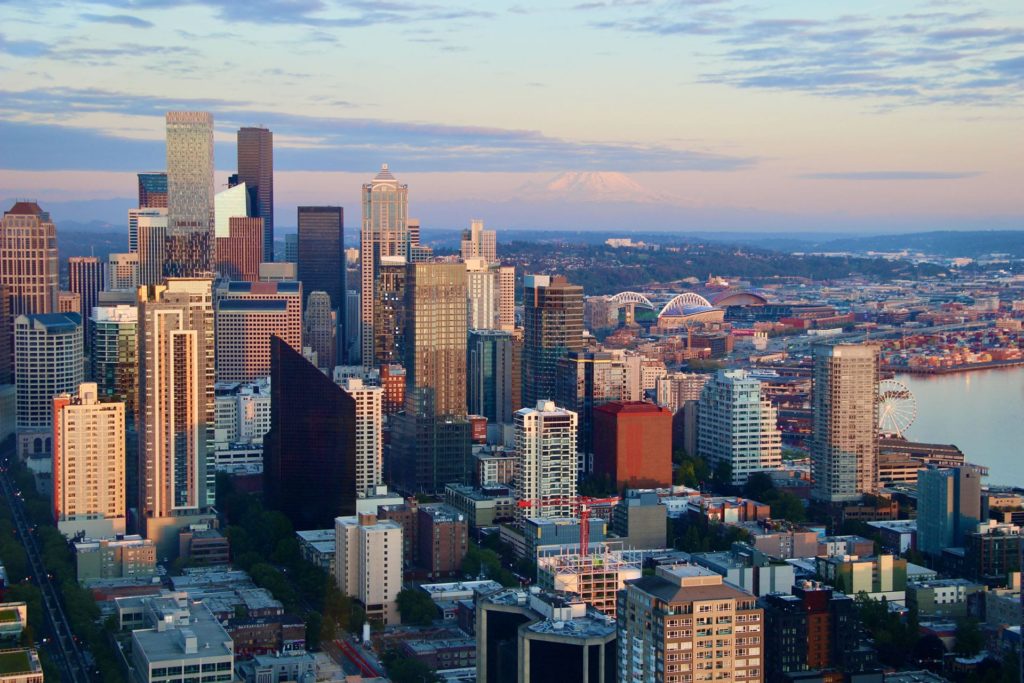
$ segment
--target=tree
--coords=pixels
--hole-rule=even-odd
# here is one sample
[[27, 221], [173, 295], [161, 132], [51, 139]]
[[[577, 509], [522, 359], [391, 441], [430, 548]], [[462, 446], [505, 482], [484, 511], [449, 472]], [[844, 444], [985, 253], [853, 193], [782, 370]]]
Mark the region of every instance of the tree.
[[763, 502], [767, 502], [773, 499], [777, 496], [776, 488], [770, 476], [764, 472], [755, 472], [749, 475], [742, 489], [742, 495], [746, 498]]
[[397, 604], [403, 624], [422, 626], [429, 626], [437, 616], [437, 607], [431, 598], [422, 591], [414, 589], [404, 589], [397, 595]]
[[314, 611], [307, 614], [306, 622], [306, 632], [305, 639], [307, 649], [314, 651], [319, 650], [321, 635], [323, 628], [323, 616], [319, 613]]
[[955, 634], [954, 650], [959, 656], [972, 657], [980, 653], [984, 645], [984, 640], [977, 620], [969, 617], [958, 619]]
[[798, 497], [791, 493], [783, 491], [770, 505], [772, 518], [783, 519], [796, 523], [803, 522], [806, 518], [806, 511], [802, 502]]

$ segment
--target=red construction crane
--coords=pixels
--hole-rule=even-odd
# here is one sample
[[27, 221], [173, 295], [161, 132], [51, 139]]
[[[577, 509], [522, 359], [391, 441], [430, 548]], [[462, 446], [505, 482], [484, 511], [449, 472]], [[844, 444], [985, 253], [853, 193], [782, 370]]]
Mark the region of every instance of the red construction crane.
[[580, 555], [587, 556], [589, 549], [589, 523], [591, 507], [595, 505], [613, 505], [619, 503], [620, 497], [608, 497], [602, 498], [582, 496], [574, 497], [555, 497], [536, 499], [523, 499], [518, 501], [517, 506], [521, 508], [531, 508], [537, 506], [556, 506], [565, 505], [570, 506], [574, 513], [580, 520]]

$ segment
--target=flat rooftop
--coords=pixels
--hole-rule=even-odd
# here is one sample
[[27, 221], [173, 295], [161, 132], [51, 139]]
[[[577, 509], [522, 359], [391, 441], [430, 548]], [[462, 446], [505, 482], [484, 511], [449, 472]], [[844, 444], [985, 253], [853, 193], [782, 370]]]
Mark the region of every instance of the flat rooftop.
[[41, 670], [41, 666], [33, 651], [26, 649], [13, 649], [11, 650], [0, 650], [0, 675], [12, 675], [37, 672]]

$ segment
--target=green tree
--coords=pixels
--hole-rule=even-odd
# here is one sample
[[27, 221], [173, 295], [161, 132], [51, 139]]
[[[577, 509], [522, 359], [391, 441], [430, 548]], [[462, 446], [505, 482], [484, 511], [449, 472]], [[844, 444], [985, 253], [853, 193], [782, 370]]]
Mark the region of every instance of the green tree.
[[776, 519], [784, 519], [792, 522], [799, 523], [805, 521], [806, 517], [806, 511], [802, 501], [796, 496], [789, 492], [782, 492], [770, 504], [772, 517]]
[[954, 651], [959, 655], [967, 657], [973, 657], [980, 653], [984, 645], [984, 639], [977, 620], [969, 617], [958, 619], [955, 635]]
[[404, 589], [397, 595], [397, 604], [403, 624], [422, 626], [429, 626], [437, 616], [437, 607], [428, 595], [422, 591], [414, 589]]

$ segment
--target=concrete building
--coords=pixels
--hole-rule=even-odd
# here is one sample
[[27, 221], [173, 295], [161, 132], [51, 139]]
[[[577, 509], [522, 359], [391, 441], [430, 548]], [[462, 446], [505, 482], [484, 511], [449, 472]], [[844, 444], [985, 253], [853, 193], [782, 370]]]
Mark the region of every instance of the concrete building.
[[104, 287], [106, 277], [105, 270], [105, 263], [95, 256], [68, 257], [69, 289], [80, 297], [80, 308], [78, 312], [82, 315], [86, 349], [90, 348], [91, 340], [90, 319], [93, 308], [98, 304], [99, 293]]
[[773, 593], [790, 593], [795, 581], [794, 567], [786, 562], [769, 557], [746, 544], [734, 544], [732, 550], [720, 552], [696, 553], [691, 555], [692, 562], [722, 575], [727, 582], [759, 597]]
[[473, 219], [469, 230], [463, 230], [460, 250], [463, 261], [476, 258], [482, 259], [486, 264], [497, 262], [496, 237], [496, 232], [492, 230], [485, 230], [483, 220]]
[[704, 387], [697, 405], [697, 454], [707, 460], [712, 469], [727, 467], [731, 473], [731, 484], [741, 487], [753, 473], [776, 469], [781, 466], [781, 434], [777, 422], [777, 410], [769, 400], [761, 395], [761, 382], [743, 370], [720, 370]]
[[587, 606], [582, 599], [533, 590], [508, 589], [480, 597], [476, 606], [477, 665], [476, 680], [492, 683], [564, 683], [568, 681], [615, 681], [616, 630], [614, 621]]
[[299, 542], [300, 550], [303, 559], [318, 566], [331, 577], [335, 577], [336, 533], [335, 529], [319, 529], [315, 530], [297, 531], [296, 536]]
[[470, 330], [496, 329], [497, 317], [495, 306], [498, 300], [495, 292], [497, 281], [496, 273], [485, 259], [481, 258], [464, 259], [466, 272], [467, 296], [467, 325]]
[[466, 515], [468, 524], [471, 529], [478, 529], [482, 527], [491, 527], [503, 522], [510, 522], [516, 519], [517, 511], [517, 499], [512, 489], [506, 486], [485, 486], [481, 488], [459, 484], [449, 484], [445, 486], [444, 499], [446, 503]]
[[593, 410], [594, 450], [593, 473], [606, 481], [618, 491], [629, 488], [652, 488], [672, 486], [672, 416], [669, 410], [648, 402], [634, 401], [612, 401], [597, 407]]
[[513, 452], [502, 447], [495, 447], [483, 446], [478, 450], [474, 449], [474, 456], [476, 464], [476, 475], [473, 482], [477, 486], [500, 485], [512, 485], [514, 481], [517, 458]]
[[573, 412], [556, 407], [553, 401], [537, 401], [535, 408], [524, 408], [516, 412], [514, 417], [516, 450], [518, 457], [515, 480], [515, 488], [521, 500], [529, 501], [529, 505], [520, 511], [523, 517], [567, 517], [575, 514], [573, 501], [577, 493], [577, 473], [576, 450], [577, 415]]
[[262, 445], [266, 433], [271, 429], [272, 393], [269, 378], [262, 378], [251, 383], [231, 382], [216, 382], [215, 387], [215, 434], [214, 441], [216, 448], [221, 449], [233, 444]]
[[879, 375], [878, 346], [838, 344], [815, 346], [813, 376], [813, 428], [811, 440], [813, 495], [817, 500], [832, 503], [856, 501], [863, 494], [877, 490], [877, 412]]
[[628, 371], [623, 357], [609, 352], [571, 351], [555, 361], [554, 395], [550, 397], [560, 407], [577, 413], [579, 420], [577, 448], [581, 456], [581, 473], [589, 473], [593, 470], [592, 457], [594, 450], [594, 412], [596, 408], [610, 401], [628, 400]]
[[972, 465], [945, 469], [930, 467], [919, 471], [917, 487], [918, 514], [917, 525], [917, 547], [923, 552], [936, 557], [946, 548], [963, 546], [966, 534], [974, 530], [982, 519], [981, 508], [981, 472]]
[[58, 297], [57, 312], [62, 313], [74, 313], [80, 315], [82, 314], [81, 296], [77, 292], [65, 291], [58, 291]]
[[260, 281], [266, 282], [285, 281], [298, 281], [297, 264], [293, 262], [282, 261], [278, 262], [267, 262], [265, 261], [259, 264], [258, 272]]
[[1002, 587], [1011, 581], [1011, 574], [1021, 571], [1021, 528], [1012, 524], [998, 523], [994, 519], [977, 525], [976, 530], [965, 534], [962, 557], [963, 561], [962, 566], [953, 568], [957, 574], [992, 587]]
[[658, 549], [666, 547], [667, 523], [667, 507], [661, 504], [657, 492], [650, 490], [627, 490], [620, 501], [614, 508], [612, 518], [612, 532], [623, 540], [624, 547], [634, 549]]
[[0, 225], [0, 285], [5, 285], [12, 316], [57, 313], [58, 279], [59, 274], [56, 227], [48, 212], [42, 210], [37, 203], [29, 201], [18, 201], [8, 210], [4, 212]]
[[704, 385], [711, 380], [712, 375], [704, 373], [670, 373], [658, 379], [656, 385], [656, 394], [658, 404], [666, 407], [674, 413], [678, 411], [689, 401], [699, 401]]
[[416, 554], [418, 567], [426, 572], [428, 577], [435, 578], [459, 574], [468, 549], [468, 525], [465, 515], [450, 505], [418, 505], [416, 531]]
[[214, 249], [214, 166], [213, 115], [207, 112], [168, 112], [166, 116], [167, 209], [168, 221], [164, 273], [165, 277], [200, 277], [212, 272]]
[[861, 557], [852, 556], [815, 557], [815, 565], [818, 576], [838, 591], [851, 595], [857, 595], [863, 592], [873, 599], [880, 599], [884, 597], [891, 603], [904, 604], [907, 584], [907, 561], [890, 555], [882, 555], [875, 557]]
[[553, 400], [555, 396], [555, 373], [558, 360], [572, 351], [583, 351], [583, 290], [581, 286], [571, 285], [564, 276], [526, 275], [524, 279], [523, 314], [524, 337], [522, 369], [523, 406], [534, 406], [539, 401]]
[[58, 530], [69, 539], [80, 534], [92, 539], [112, 538], [125, 532], [126, 512], [126, 482], [125, 405], [119, 402], [100, 403], [98, 388], [95, 383], [82, 383], [76, 395], [62, 394], [52, 399], [53, 419], [53, 508]]
[[917, 610], [917, 614], [925, 620], [961, 619], [968, 616], [968, 604], [972, 595], [985, 591], [985, 586], [962, 578], [950, 578], [918, 582], [909, 580], [906, 590], [906, 604], [908, 608]]
[[284, 282], [234, 281], [221, 284], [215, 291], [216, 367], [218, 381], [250, 381], [270, 375], [270, 340], [272, 336], [279, 337], [300, 354], [303, 348], [302, 285], [297, 281]]
[[362, 603], [369, 618], [380, 619], [385, 625], [400, 623], [396, 598], [402, 587], [402, 527], [388, 520], [380, 521], [372, 514], [364, 514], [357, 516], [335, 518], [336, 542], [335, 579], [340, 590]]
[[163, 283], [164, 267], [167, 259], [168, 209], [164, 208], [129, 209], [129, 225], [134, 224], [137, 235], [139, 263], [139, 286], [155, 285]]
[[0, 672], [0, 683], [44, 683], [44, 673], [36, 650], [27, 648], [0, 649], [0, 659], [3, 663], [3, 668]]
[[383, 417], [382, 406], [383, 390], [379, 387], [365, 385], [361, 379], [347, 378], [341, 388], [355, 400], [356, 455], [356, 489], [358, 495], [363, 496], [373, 493], [383, 482]]
[[542, 554], [537, 560], [537, 585], [543, 589], [562, 594], [570, 594], [578, 596], [591, 607], [612, 619], [616, 617], [617, 592], [625, 588], [626, 581], [641, 578], [640, 562], [629, 557], [621, 551], [605, 549], [583, 555], [577, 550], [564, 549], [551, 554]]
[[486, 416], [488, 423], [512, 424], [513, 413], [520, 408], [520, 398], [514, 390], [519, 384], [514, 380], [520, 371], [518, 353], [519, 349], [514, 340], [511, 331], [489, 330], [470, 330], [468, 338], [468, 359], [467, 366], [468, 388], [467, 394], [469, 414]]
[[247, 187], [250, 197], [251, 216], [262, 219], [263, 234], [261, 241], [265, 261], [273, 261], [274, 233], [273, 145], [273, 132], [263, 127], [242, 127], [237, 132], [237, 171], [238, 181]]
[[222, 625], [216, 619], [207, 605], [181, 597], [150, 598], [145, 609], [147, 628], [133, 630], [131, 638], [131, 662], [140, 683], [163, 683], [172, 672], [193, 672], [226, 681], [232, 681], [235, 658], [233, 641]]
[[139, 384], [138, 423], [139, 445], [139, 501], [141, 527], [146, 538], [154, 540], [161, 558], [171, 556], [176, 549], [177, 529], [199, 520], [213, 503], [215, 483], [211, 460], [214, 434], [214, 339], [212, 282], [201, 278], [170, 278], [165, 285], [142, 287], [138, 291]]
[[52, 455], [53, 417], [53, 396], [74, 392], [83, 381], [83, 344], [80, 315], [73, 313], [47, 313], [35, 315], [18, 315], [14, 321], [15, 357], [15, 380], [17, 400], [16, 428], [18, 453], [21, 458]]
[[655, 576], [644, 577], [628, 582], [619, 599], [618, 614], [618, 671], [620, 680], [665, 682], [682, 679], [675, 676], [712, 674], [729, 680], [764, 681], [763, 612], [752, 595], [724, 583], [720, 575], [698, 566], [658, 566]]
[[495, 292], [497, 299], [496, 307], [498, 329], [511, 332], [516, 330], [515, 311], [515, 267], [511, 265], [502, 265], [497, 267], [497, 286]]
[[136, 535], [96, 540], [88, 539], [73, 543], [78, 582], [85, 583], [95, 580], [118, 578], [148, 578], [156, 576], [156, 547], [152, 541]]

